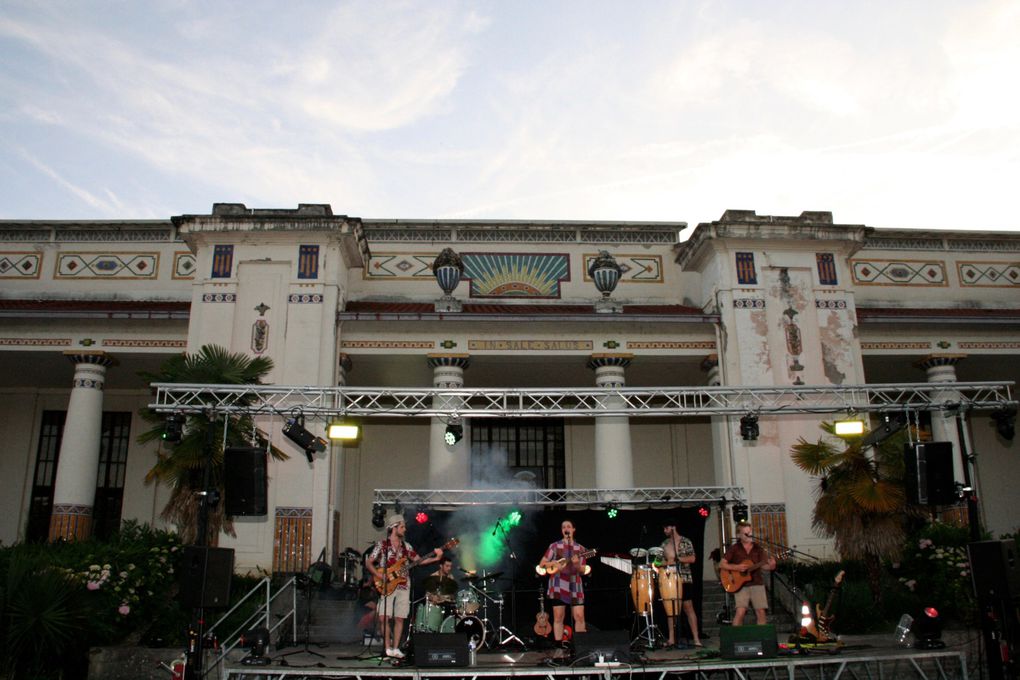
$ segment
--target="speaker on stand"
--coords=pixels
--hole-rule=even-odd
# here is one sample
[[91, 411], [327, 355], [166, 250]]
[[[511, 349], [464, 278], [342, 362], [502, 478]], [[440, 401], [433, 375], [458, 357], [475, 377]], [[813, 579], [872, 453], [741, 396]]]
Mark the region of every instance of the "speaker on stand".
[[268, 511], [267, 492], [267, 453], [262, 447], [231, 447], [224, 450], [224, 492], [225, 498], [224, 511], [231, 516], [257, 516], [266, 515]]
[[949, 442], [907, 442], [904, 447], [905, 483], [908, 500], [913, 504], [930, 505], [946, 505], [956, 503], [959, 499], [953, 469], [953, 444]]

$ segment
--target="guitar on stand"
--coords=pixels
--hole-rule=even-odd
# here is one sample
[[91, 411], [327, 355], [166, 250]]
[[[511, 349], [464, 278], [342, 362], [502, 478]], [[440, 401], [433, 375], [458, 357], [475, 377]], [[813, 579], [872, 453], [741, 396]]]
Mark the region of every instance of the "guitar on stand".
[[547, 638], [552, 631], [552, 626], [549, 620], [549, 616], [544, 607], [544, 594], [540, 589], [538, 600], [539, 598], [540, 610], [536, 616], [536, 621], [534, 625], [534, 632], [539, 636]]
[[[382, 576], [374, 580], [374, 587], [381, 596], [386, 596], [390, 595], [401, 585], [407, 583], [407, 578], [399, 575], [403, 568], [406, 562], [406, 557], [402, 557], [394, 562], [383, 570]], [[452, 538], [440, 547], [444, 551], [456, 546], [460, 543], [459, 539]]]
[[835, 597], [840, 588], [846, 572], [841, 570], [834, 579], [834, 586], [830, 591], [827, 599], [824, 608], [816, 604], [815, 616], [800, 629], [800, 637], [806, 639], [812, 643], [821, 643], [838, 642], [837, 638], [833, 633], [833, 624], [835, 617], [830, 612]]

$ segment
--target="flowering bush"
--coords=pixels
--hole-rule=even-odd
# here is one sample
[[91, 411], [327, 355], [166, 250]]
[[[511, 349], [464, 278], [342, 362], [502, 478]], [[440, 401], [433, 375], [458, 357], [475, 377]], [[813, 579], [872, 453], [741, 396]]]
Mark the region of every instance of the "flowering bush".
[[951, 526], [937, 521], [924, 526], [909, 538], [903, 553], [903, 562], [891, 564], [891, 568], [902, 588], [923, 600], [922, 605], [935, 605], [944, 616], [949, 616], [961, 621], [968, 621], [974, 613], [973, 589], [966, 545], [969, 540], [969, 529]]

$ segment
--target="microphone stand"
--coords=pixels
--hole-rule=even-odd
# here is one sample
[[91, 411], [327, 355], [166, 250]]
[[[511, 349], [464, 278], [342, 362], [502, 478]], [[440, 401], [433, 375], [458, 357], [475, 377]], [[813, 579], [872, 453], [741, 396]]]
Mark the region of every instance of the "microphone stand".
[[[794, 555], [807, 558], [816, 562], [822, 561], [813, 555], [797, 550], [795, 546], [788, 546], [755, 536], [752, 537], [754, 541], [769, 547], [775, 548], [781, 551], [787, 555]], [[806, 650], [801, 646], [801, 640], [800, 629], [801, 629], [799, 613], [795, 611], [794, 613], [797, 632], [794, 637], [795, 650], [794, 654], [801, 655], [806, 654]], [[799, 596], [803, 603], [804, 599], [799, 590], [796, 583], [796, 560], [791, 561], [791, 583], [789, 588], [795, 596]], [[775, 589], [773, 586], [773, 605], [775, 597]], [[775, 579], [774, 574], [771, 578], [774, 586]]]
[[[510, 560], [510, 567], [511, 589], [510, 595], [511, 601], [511, 607], [510, 618], [515, 628], [517, 624], [516, 606], [517, 557], [512, 548], [507, 531], [501, 520], [497, 519], [494, 535], [498, 531], [502, 541], [507, 549]], [[509, 628], [504, 625], [502, 616], [503, 606], [501, 601], [500, 605], [500, 627], [498, 631], [498, 646], [502, 647], [513, 641], [519, 643], [524, 650], [528, 649], [523, 640], [519, 637]]]

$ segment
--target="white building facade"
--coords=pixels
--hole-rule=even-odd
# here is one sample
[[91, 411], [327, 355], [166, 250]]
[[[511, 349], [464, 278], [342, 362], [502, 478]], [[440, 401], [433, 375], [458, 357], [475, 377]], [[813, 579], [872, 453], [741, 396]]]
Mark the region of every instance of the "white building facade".
[[[269, 211], [218, 203], [209, 214], [180, 216], [164, 221], [0, 221], [0, 435], [0, 478], [6, 510], [0, 518], [0, 540], [7, 542], [102, 535], [126, 518], [157, 524], [169, 492], [144, 480], [160, 446], [135, 441], [147, 426], [137, 414], [152, 398], [140, 371], [154, 372], [168, 356], [213, 344], [274, 361], [270, 384], [320, 386], [532, 388], [851, 385], [883, 383], [1017, 380], [1020, 370], [1020, 236], [1010, 233], [898, 230], [836, 224], [825, 211], [784, 218], [732, 210], [682, 236], [686, 223], [371, 220], [335, 215], [327, 204]], [[303, 571], [322, 549], [334, 557], [347, 545], [363, 546], [379, 534], [371, 522], [374, 489], [464, 489], [491, 482], [493, 462], [480, 451], [500, 450], [499, 474], [549, 488], [742, 487], [761, 532], [820, 556], [832, 556], [830, 543], [814, 534], [810, 519], [816, 482], [793, 466], [788, 452], [800, 438], [818, 439], [821, 414], [760, 418], [758, 440], [744, 441], [736, 417], [478, 419], [465, 422], [465, 438], [447, 446], [442, 419], [379, 416], [367, 419], [357, 447], [333, 446], [312, 461], [280, 432], [283, 417], [258, 417], [257, 423], [290, 458], [269, 463], [269, 515], [237, 519], [237, 538], [224, 536], [219, 544], [235, 549], [239, 570]], [[993, 534], [1016, 530], [1017, 444], [998, 435], [990, 413], [970, 413], [961, 448], [973, 457], [982, 521]], [[461, 256], [464, 278], [445, 300], [431, 266], [445, 247]], [[607, 298], [598, 291], [588, 270], [603, 250], [620, 265], [620, 280]], [[961, 445], [954, 419], [935, 412], [924, 421], [932, 439]], [[956, 454], [956, 480], [962, 480], [964, 456]]]

